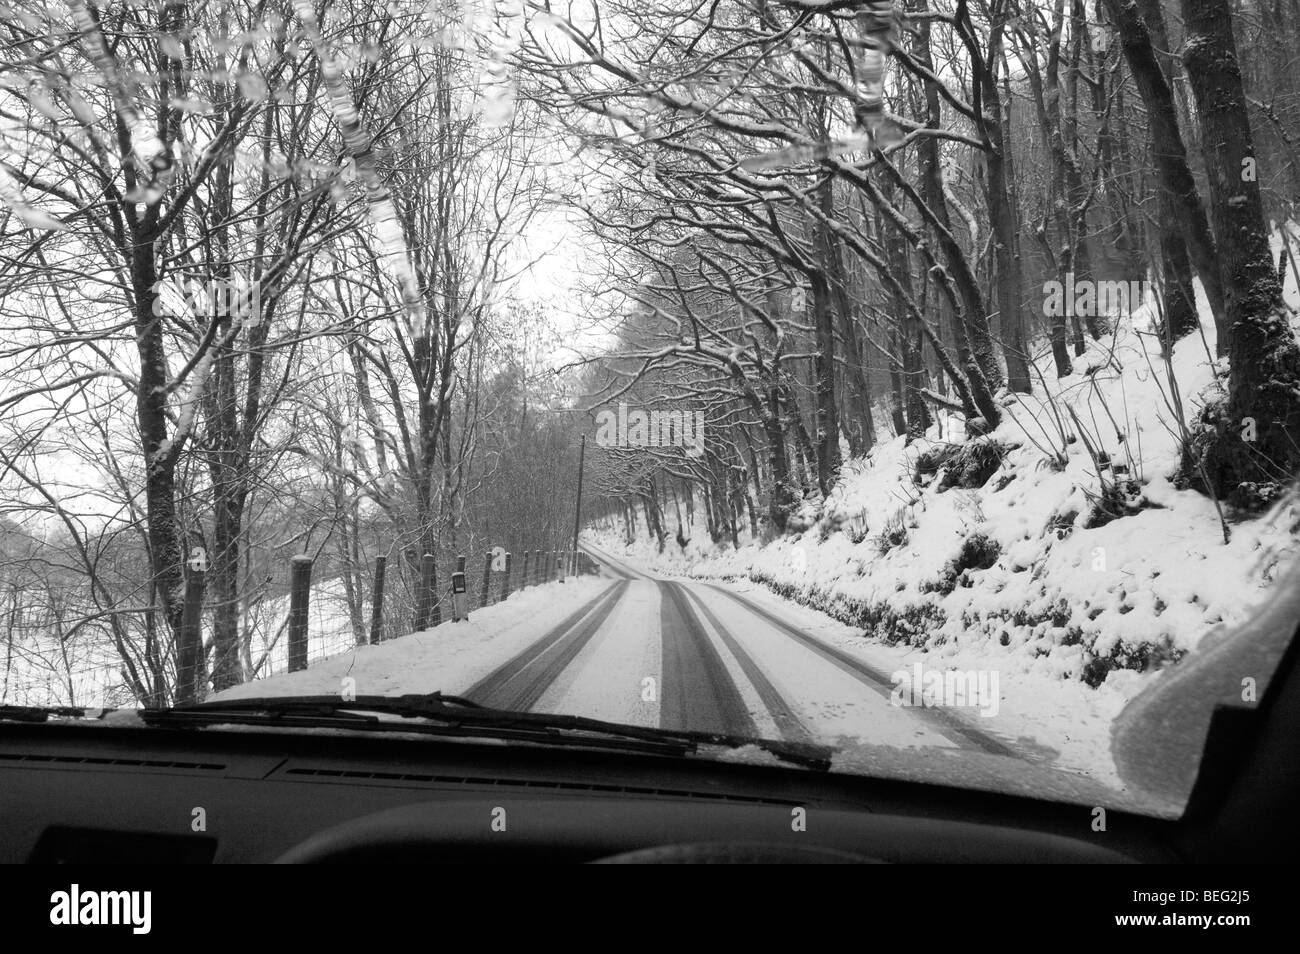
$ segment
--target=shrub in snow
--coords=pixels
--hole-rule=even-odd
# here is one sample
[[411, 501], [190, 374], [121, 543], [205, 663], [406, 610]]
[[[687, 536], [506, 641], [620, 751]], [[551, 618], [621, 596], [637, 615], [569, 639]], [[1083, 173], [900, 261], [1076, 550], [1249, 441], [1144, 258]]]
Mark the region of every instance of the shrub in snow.
[[1106, 654], [1089, 654], [1081, 672], [1083, 682], [1094, 689], [1100, 686], [1111, 672], [1122, 669], [1144, 672], [1176, 663], [1185, 655], [1185, 651], [1174, 647], [1169, 637], [1165, 635], [1153, 641], [1132, 646], [1120, 640]]
[[901, 508], [888, 518], [882, 531], [875, 538], [874, 545], [878, 554], [883, 556], [893, 549], [905, 545], [908, 541], [908, 532], [906, 524], [906, 508]]
[[1054, 533], [1058, 539], [1063, 539], [1072, 533], [1078, 516], [1078, 511], [1071, 509], [1064, 509], [1053, 514], [1049, 519], [1043, 533]]
[[767, 586], [771, 591], [784, 598], [806, 604], [811, 603], [805, 590], [794, 585], [787, 581], [774, 576], [762, 570], [752, 570], [749, 575], [749, 579]]
[[1104, 526], [1114, 520], [1135, 514], [1145, 509], [1156, 506], [1146, 499], [1139, 481], [1129, 479], [1112, 481], [1103, 481], [1101, 492], [1097, 494], [1089, 494], [1091, 502], [1088, 514], [1083, 525], [1084, 529], [1093, 529]]
[[863, 605], [857, 615], [856, 623], [863, 628], [865, 636], [882, 640], [892, 644], [900, 643], [920, 647], [929, 644], [932, 636], [942, 629], [946, 621], [946, 614], [937, 605], [926, 602], [909, 604], [899, 607], [880, 601]]
[[1000, 467], [1010, 448], [994, 438], [977, 438], [962, 444], [941, 443], [935, 445], [917, 455], [913, 465], [912, 478], [914, 484], [921, 486], [928, 484], [935, 474], [941, 473], [938, 489], [942, 491], [955, 487], [974, 489], [983, 487]]
[[867, 537], [869, 532], [869, 528], [866, 520], [865, 513], [849, 520], [844, 528], [844, 531], [850, 541], [856, 545], [862, 543]]
[[1001, 545], [983, 532], [978, 531], [969, 535], [964, 539], [957, 555], [946, 564], [938, 581], [929, 588], [946, 595], [952, 592], [959, 582], [970, 585], [965, 576], [969, 570], [986, 570], [995, 565], [1001, 553]]
[[953, 569], [954, 575], [965, 572], [969, 569], [987, 569], [996, 563], [1002, 551], [1002, 545], [986, 533], [977, 531], [962, 541], [962, 547], [955, 558], [949, 564]]
[[868, 533], [867, 515], [861, 511], [853, 512], [829, 507], [820, 524], [818, 538], [820, 543], [825, 543], [837, 532], [841, 532], [855, 545], [864, 541]]
[[970, 441], [960, 446], [945, 465], [938, 489], [942, 491], [955, 487], [974, 489], [983, 487], [998, 470], [1008, 451], [1008, 447], [992, 437]]
[[948, 443], [938, 443], [917, 455], [913, 465], [912, 477], [913, 483], [919, 486], [924, 486], [960, 449], [961, 445]]
[[1265, 510], [1281, 500], [1285, 493], [1283, 486], [1276, 482], [1262, 482], [1246, 481], [1238, 484], [1230, 493], [1228, 499], [1232, 506], [1252, 512]]

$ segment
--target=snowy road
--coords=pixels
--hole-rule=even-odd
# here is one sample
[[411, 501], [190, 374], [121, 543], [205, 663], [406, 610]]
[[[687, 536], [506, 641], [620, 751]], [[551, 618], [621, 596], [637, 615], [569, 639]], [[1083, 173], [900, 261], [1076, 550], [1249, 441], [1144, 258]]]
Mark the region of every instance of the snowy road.
[[995, 736], [942, 709], [898, 707], [890, 704], [890, 674], [803, 631], [772, 610], [718, 585], [656, 579], [594, 548], [586, 548], [609, 582], [600, 592], [468, 686], [449, 687], [483, 704], [512, 709], [569, 713], [633, 724], [832, 744], [845, 737], [890, 745], [955, 747], [1011, 755], [1011, 749]]
[[323, 659], [303, 671], [240, 684], [214, 696], [214, 700], [355, 692], [382, 695], [444, 691], [503, 709], [579, 715], [627, 724], [843, 747], [865, 742], [899, 748], [924, 746], [1026, 757], [1019, 735], [996, 731], [972, 709], [893, 705], [891, 673], [906, 666], [897, 650], [835, 635], [812, 612], [764, 591], [691, 580], [658, 578], [587, 546], [601, 573], [522, 588], [497, 604], [474, 612], [467, 621], [453, 622]]

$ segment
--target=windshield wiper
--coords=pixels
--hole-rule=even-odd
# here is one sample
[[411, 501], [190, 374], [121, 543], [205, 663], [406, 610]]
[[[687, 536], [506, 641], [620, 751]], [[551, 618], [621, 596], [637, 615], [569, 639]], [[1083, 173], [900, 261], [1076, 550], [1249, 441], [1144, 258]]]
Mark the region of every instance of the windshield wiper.
[[[752, 745], [784, 761], [810, 768], [830, 769], [831, 747], [689, 730], [669, 730], [611, 722], [583, 716], [507, 710], [487, 707], [462, 697], [436, 693], [395, 696], [300, 696], [210, 702], [173, 708], [139, 710], [139, 716], [145, 723], [162, 726], [198, 726], [218, 724], [272, 725], [289, 727], [338, 728], [516, 739], [553, 745], [597, 746], [671, 755], [692, 754], [704, 745], [735, 749]], [[379, 718], [392, 715], [407, 721]]]
[[47, 722], [53, 717], [81, 719], [86, 717], [87, 712], [105, 713], [113, 710], [102, 710], [71, 706], [36, 706], [0, 705], [0, 721], [9, 721], [35, 723]]

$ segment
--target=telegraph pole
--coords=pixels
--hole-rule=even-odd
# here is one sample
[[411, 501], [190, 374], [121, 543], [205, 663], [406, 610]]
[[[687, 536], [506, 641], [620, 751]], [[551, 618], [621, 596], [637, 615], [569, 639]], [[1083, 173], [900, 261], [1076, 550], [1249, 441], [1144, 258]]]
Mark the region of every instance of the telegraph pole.
[[575, 506], [575, 516], [573, 540], [573, 548], [574, 574], [577, 575], [578, 545], [581, 517], [581, 509], [585, 452], [585, 433], [581, 436], [577, 491], [577, 496]]

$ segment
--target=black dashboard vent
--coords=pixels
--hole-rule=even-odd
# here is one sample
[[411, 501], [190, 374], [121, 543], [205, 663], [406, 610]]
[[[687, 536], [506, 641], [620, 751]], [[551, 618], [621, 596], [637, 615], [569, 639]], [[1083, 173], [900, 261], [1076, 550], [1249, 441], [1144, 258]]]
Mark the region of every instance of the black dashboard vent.
[[110, 767], [151, 768], [196, 771], [223, 771], [227, 768], [224, 764], [136, 758], [90, 756], [50, 755], [35, 753], [0, 752], [0, 761], [11, 763], [56, 764], [69, 764], [85, 766], [100, 765]]
[[723, 802], [777, 805], [785, 806], [803, 803], [778, 799], [725, 793], [714, 793], [653, 787], [543, 780], [536, 780], [378, 771], [349, 770], [320, 767], [296, 767], [284, 770], [285, 775], [320, 779], [359, 780], [394, 783], [448, 785], [502, 788], [506, 787], [561, 791], [573, 793], [609, 793], [666, 797]]

